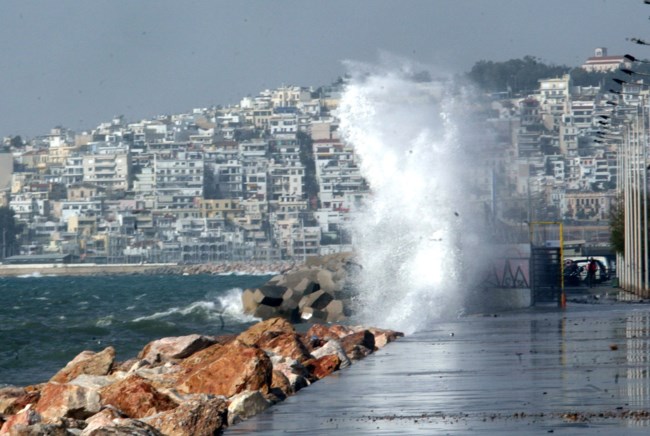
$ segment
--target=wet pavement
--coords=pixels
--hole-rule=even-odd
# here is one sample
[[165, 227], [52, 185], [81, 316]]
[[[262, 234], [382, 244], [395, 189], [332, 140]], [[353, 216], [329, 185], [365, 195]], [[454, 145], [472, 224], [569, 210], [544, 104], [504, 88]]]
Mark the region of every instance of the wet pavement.
[[556, 434], [565, 435], [598, 434], [648, 434], [650, 430], [650, 305], [636, 301], [618, 302], [616, 289], [603, 288], [567, 290], [567, 309], [549, 306], [508, 313], [468, 316], [434, 325], [430, 329], [400, 339], [362, 361], [312, 385], [265, 412], [228, 430], [225, 434], [344, 434], [348, 435], [445, 434]]

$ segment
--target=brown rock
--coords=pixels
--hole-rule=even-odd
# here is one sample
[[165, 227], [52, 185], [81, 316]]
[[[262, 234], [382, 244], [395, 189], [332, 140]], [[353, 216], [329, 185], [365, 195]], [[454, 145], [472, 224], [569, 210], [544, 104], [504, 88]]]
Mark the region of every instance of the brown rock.
[[326, 341], [332, 339], [339, 338], [339, 336], [334, 334], [330, 331], [330, 327], [322, 324], [312, 324], [305, 334], [306, 338], [311, 338], [315, 337], [322, 340]]
[[305, 363], [307, 369], [315, 380], [321, 379], [329, 375], [338, 369], [340, 365], [341, 361], [337, 354], [330, 354], [321, 357], [313, 359]]
[[16, 398], [13, 404], [6, 409], [4, 413], [8, 415], [17, 413], [28, 405], [35, 406], [39, 399], [41, 390], [45, 384], [41, 384], [37, 385], [31, 385], [20, 389], [24, 389], [24, 394]]
[[310, 358], [310, 353], [301, 340], [301, 335], [294, 333], [265, 332], [255, 344], [264, 351], [269, 351], [277, 355], [291, 358], [301, 362]]
[[192, 371], [186, 376], [181, 378], [177, 387], [178, 391], [184, 393], [202, 393], [218, 395], [229, 397], [245, 390], [260, 390], [267, 392], [272, 380], [272, 364], [267, 355], [261, 349], [245, 346], [235, 342], [224, 347], [215, 360], [203, 365], [196, 365]]
[[11, 415], [16, 413], [23, 408], [29, 403], [21, 404], [17, 404], [20, 399], [28, 395], [27, 391], [23, 387], [7, 386], [9, 387], [0, 388], [0, 415]]
[[31, 405], [27, 405], [24, 409], [17, 413], [11, 416], [9, 416], [0, 429], [0, 434], [4, 435], [7, 434], [16, 434], [11, 430], [15, 430], [19, 427], [24, 426], [28, 426], [40, 422], [41, 418], [37, 412], [33, 410]]
[[208, 436], [221, 433], [227, 422], [227, 403], [224, 397], [216, 397], [205, 395], [196, 395], [186, 399], [175, 409], [157, 414], [142, 420], [158, 430], [163, 434], [169, 436]]
[[52, 421], [58, 418], [62, 418], [66, 417], [78, 419], [84, 419], [96, 413], [100, 410], [100, 398], [97, 390], [70, 384], [47, 383], [43, 388], [39, 399], [35, 407], [35, 411], [39, 413], [45, 420]]
[[81, 374], [98, 375], [104, 375], [108, 374], [114, 362], [115, 356], [115, 349], [112, 347], [109, 347], [98, 353], [90, 351], [83, 351], [78, 355], [62, 369], [50, 379], [51, 382], [64, 383], [68, 382]]
[[215, 344], [198, 352], [187, 358], [183, 360], [180, 364], [181, 368], [187, 371], [190, 371], [197, 366], [205, 365], [215, 360], [220, 356], [223, 351], [224, 345], [219, 344]]
[[173, 401], [170, 397], [158, 391], [145, 379], [137, 375], [131, 375], [119, 381], [100, 390], [101, 402], [104, 405], [111, 405], [122, 411], [129, 417], [138, 419], [177, 407], [177, 403]]
[[380, 349], [384, 347], [388, 343], [395, 341], [399, 337], [403, 337], [404, 333], [391, 330], [387, 330], [375, 328], [369, 328], [368, 330], [374, 335], [375, 339], [375, 349]]
[[162, 338], [148, 343], [138, 355], [138, 359], [144, 359], [152, 363], [157, 362], [165, 362], [188, 357], [196, 352], [216, 343], [215, 339], [201, 335], [194, 334], [186, 336]]
[[346, 336], [354, 333], [358, 331], [360, 331], [360, 329], [356, 329], [356, 330], [348, 326], [337, 324], [330, 326], [329, 330], [331, 334], [339, 338], [342, 338]]
[[366, 350], [374, 351], [375, 344], [374, 335], [368, 330], [364, 330], [359, 332], [348, 335], [340, 339], [341, 346], [345, 352], [349, 357], [357, 359], [365, 356], [368, 354]]
[[237, 340], [243, 344], [248, 345], [255, 345], [261, 336], [266, 332], [275, 332], [294, 333], [295, 329], [291, 323], [285, 319], [280, 317], [276, 317], [258, 323], [252, 326], [245, 331], [238, 335]]
[[287, 376], [282, 372], [278, 370], [274, 369], [272, 372], [272, 378], [271, 389], [274, 394], [281, 400], [295, 393], [291, 383]]

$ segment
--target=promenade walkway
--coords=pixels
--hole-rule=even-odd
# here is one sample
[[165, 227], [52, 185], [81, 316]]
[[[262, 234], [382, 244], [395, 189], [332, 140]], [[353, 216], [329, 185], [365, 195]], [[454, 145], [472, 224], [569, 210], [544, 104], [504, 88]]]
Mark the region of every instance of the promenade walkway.
[[400, 339], [372, 356], [309, 387], [265, 412], [228, 430], [226, 434], [392, 435], [403, 434], [492, 434], [535, 435], [551, 433], [562, 435], [603, 434], [649, 434], [650, 427], [650, 305], [636, 301], [619, 302], [615, 288], [569, 289], [567, 308], [537, 307], [517, 312], [471, 316], [437, 323], [427, 330]]

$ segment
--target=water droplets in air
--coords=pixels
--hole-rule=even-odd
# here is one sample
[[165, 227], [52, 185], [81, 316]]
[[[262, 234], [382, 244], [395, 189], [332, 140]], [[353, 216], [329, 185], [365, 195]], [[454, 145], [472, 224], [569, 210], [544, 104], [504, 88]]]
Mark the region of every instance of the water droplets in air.
[[359, 280], [358, 312], [363, 322], [395, 328], [410, 332], [423, 328], [432, 320], [457, 311], [461, 305], [463, 293], [463, 240], [469, 232], [464, 230], [471, 220], [471, 211], [466, 200], [466, 181], [472, 166], [458, 139], [463, 107], [462, 94], [453, 90], [450, 80], [413, 81], [412, 68], [403, 65], [396, 68], [354, 65], [339, 106], [340, 129], [343, 139], [353, 145], [359, 157], [362, 174], [370, 184], [371, 194], [366, 204], [354, 211], [352, 226], [354, 245], [363, 266]]

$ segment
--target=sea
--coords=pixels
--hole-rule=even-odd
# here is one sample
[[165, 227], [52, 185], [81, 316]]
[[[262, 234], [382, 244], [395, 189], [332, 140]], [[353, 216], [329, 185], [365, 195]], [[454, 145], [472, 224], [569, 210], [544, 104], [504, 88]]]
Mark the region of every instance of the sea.
[[243, 313], [240, 296], [243, 289], [260, 286], [273, 275], [130, 275], [74, 277], [70, 276], [45, 276], [35, 275], [0, 278], [0, 386], [9, 385], [22, 386], [45, 382], [83, 350], [100, 351], [111, 345], [117, 350], [117, 360], [123, 361], [133, 357], [149, 342], [159, 338], [192, 334], [217, 335], [241, 332], [259, 320]]

